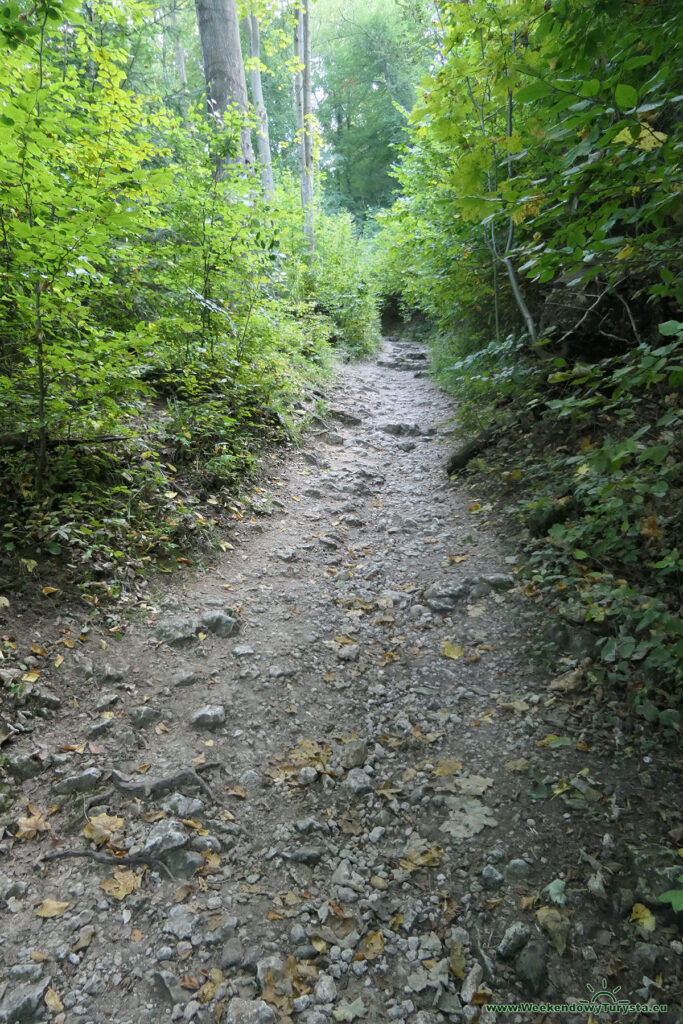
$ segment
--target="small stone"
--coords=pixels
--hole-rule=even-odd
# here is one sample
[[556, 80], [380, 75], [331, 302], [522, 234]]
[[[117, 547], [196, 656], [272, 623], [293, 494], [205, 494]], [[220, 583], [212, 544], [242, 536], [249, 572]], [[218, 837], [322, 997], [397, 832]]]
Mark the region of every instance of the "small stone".
[[660, 947], [650, 943], [641, 942], [637, 943], [633, 951], [633, 959], [638, 964], [639, 968], [650, 976], [654, 976], [659, 966], [663, 951]]
[[250, 656], [255, 654], [254, 649], [249, 646], [245, 644], [235, 645], [232, 652], [236, 657], [241, 658]]
[[425, 603], [434, 611], [445, 613], [453, 610], [458, 603], [466, 598], [470, 588], [464, 584], [449, 580], [435, 581], [424, 592]]
[[366, 793], [371, 791], [372, 787], [370, 778], [366, 772], [361, 768], [353, 768], [348, 773], [342, 783], [343, 787], [349, 790], [353, 793], [360, 794]]
[[497, 954], [501, 959], [506, 960], [510, 959], [516, 955], [528, 941], [532, 934], [531, 928], [525, 922], [513, 922], [506, 930], [497, 948]]
[[202, 624], [197, 618], [179, 617], [162, 621], [157, 624], [156, 631], [157, 639], [172, 646], [180, 646], [197, 641], [197, 634]]
[[226, 717], [225, 708], [221, 705], [205, 705], [196, 711], [190, 718], [190, 725], [196, 729], [206, 729], [210, 730], [218, 728], [225, 724]]
[[360, 649], [359, 645], [354, 643], [355, 644], [346, 644], [340, 647], [337, 652], [337, 656], [340, 661], [347, 662], [355, 661], [359, 658]]
[[532, 939], [524, 947], [515, 961], [514, 968], [517, 975], [524, 987], [534, 995], [538, 994], [544, 989], [547, 980], [546, 959], [546, 946], [542, 939]]
[[180, 981], [171, 971], [165, 970], [151, 971], [150, 980], [161, 997], [165, 999], [172, 1005], [183, 1004], [189, 1000], [189, 993], [182, 988]]
[[262, 1000], [248, 1000], [240, 998], [234, 998], [230, 1001], [225, 1019], [225, 1024], [276, 1024], [276, 1012]]
[[400, 436], [417, 435], [421, 433], [419, 425], [414, 423], [410, 424], [401, 422], [390, 422], [380, 426], [380, 430], [394, 436]]
[[226, 969], [237, 966], [241, 963], [244, 955], [244, 948], [239, 938], [233, 937], [227, 941], [223, 949], [220, 962], [221, 968]]
[[256, 973], [258, 982], [262, 992], [263, 992], [268, 984], [274, 985], [279, 993], [283, 995], [291, 995], [292, 987], [292, 980], [284, 963], [280, 957], [276, 956], [271, 956], [259, 960], [256, 966]]
[[461, 988], [460, 997], [464, 1003], [471, 1003], [473, 998], [480, 989], [483, 981], [483, 968], [479, 963], [475, 962], [465, 979]]
[[216, 612], [210, 613], [204, 616], [201, 621], [201, 625], [220, 638], [228, 638], [238, 632], [240, 624], [238, 618], [231, 610], [230, 612]]
[[341, 757], [342, 763], [345, 768], [350, 769], [357, 767], [362, 767], [366, 761], [368, 756], [369, 742], [365, 739], [358, 739], [354, 740], [350, 740], [343, 745], [341, 752]]
[[131, 720], [134, 727], [140, 729], [145, 728], [156, 723], [161, 719], [162, 715], [160, 710], [149, 705], [141, 705], [132, 709], [130, 713]]
[[388, 884], [387, 880], [377, 875], [373, 875], [370, 879], [370, 883], [374, 889], [383, 891], [388, 889]]
[[164, 854], [163, 861], [173, 875], [178, 878], [190, 878], [201, 868], [205, 867], [206, 863], [202, 855], [191, 850], [183, 849], [175, 849]]
[[496, 868], [489, 864], [485, 866], [481, 873], [481, 875], [485, 888], [493, 890], [501, 887], [504, 882], [504, 877]]
[[172, 819], [167, 819], [157, 822], [151, 829], [144, 846], [144, 852], [155, 857], [159, 857], [173, 850], [184, 848], [189, 843], [189, 835], [179, 822]]
[[261, 774], [254, 769], [246, 769], [239, 777], [239, 784], [248, 792], [254, 793], [259, 791], [262, 787], [263, 781]]
[[183, 904], [179, 904], [172, 907], [162, 928], [162, 931], [173, 935], [180, 940], [185, 939], [190, 939], [197, 922], [197, 915], [192, 912], [189, 907]]
[[531, 870], [531, 865], [525, 860], [520, 858], [509, 861], [504, 870], [504, 876], [507, 881], [516, 881], [521, 880], [527, 877]]
[[32, 755], [22, 755], [7, 759], [6, 766], [7, 771], [18, 781], [24, 781], [35, 777], [47, 770], [50, 762], [41, 760], [39, 757]]
[[314, 991], [313, 996], [316, 1004], [325, 1004], [334, 1002], [337, 996], [337, 987], [333, 978], [328, 974], [320, 972]]
[[291, 548], [281, 548], [283, 549], [278, 549], [275, 553], [278, 558], [282, 561], [287, 562], [291, 562], [295, 560], [297, 556], [296, 551]]
[[197, 1015], [202, 1005], [196, 1000], [190, 1000], [184, 1010], [183, 1015], [183, 1020], [190, 1021]]
[[115, 718], [105, 718], [95, 723], [88, 731], [87, 734], [88, 739], [96, 739], [104, 736], [111, 732], [112, 733], [116, 731], [116, 728], [119, 724]]
[[24, 1024], [44, 1018], [44, 1008], [42, 1002], [50, 981], [50, 977], [44, 977], [30, 984], [19, 984], [8, 987], [0, 1003], [0, 1023], [5, 1024]]
[[316, 782], [318, 778], [318, 771], [312, 766], [304, 766], [300, 771], [298, 777], [299, 784], [302, 786], [307, 786]]
[[102, 693], [95, 704], [95, 710], [99, 712], [106, 710], [121, 701], [121, 697], [117, 692]]
[[70, 776], [57, 783], [53, 788], [55, 793], [61, 795], [66, 795], [76, 793], [92, 792], [97, 786], [101, 778], [102, 774], [99, 770], [94, 767], [76, 775]]
[[195, 816], [203, 811], [204, 805], [203, 801], [195, 797], [189, 797], [179, 792], [174, 792], [161, 803], [162, 809], [171, 814], [180, 818], [190, 818]]
[[513, 575], [504, 573], [497, 573], [481, 576], [479, 582], [485, 583], [492, 589], [496, 591], [505, 591], [511, 589], [516, 584], [516, 579]]
[[286, 858], [296, 863], [301, 863], [312, 866], [318, 863], [323, 856], [325, 851], [323, 847], [312, 845], [305, 845], [291, 850], [286, 856]]
[[5, 901], [9, 899], [24, 896], [28, 888], [27, 883], [11, 878], [4, 874], [0, 873], [0, 901]]
[[170, 683], [172, 687], [183, 688], [196, 684], [201, 680], [201, 676], [196, 672], [192, 670], [183, 670], [171, 676]]

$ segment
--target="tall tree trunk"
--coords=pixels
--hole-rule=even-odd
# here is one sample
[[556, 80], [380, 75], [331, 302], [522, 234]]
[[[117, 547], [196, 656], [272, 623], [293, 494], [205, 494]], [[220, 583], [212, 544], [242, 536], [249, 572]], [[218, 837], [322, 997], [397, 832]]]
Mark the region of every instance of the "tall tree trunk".
[[311, 103], [310, 28], [309, 6], [308, 0], [304, 0], [295, 10], [294, 39], [294, 59], [297, 66], [293, 79], [294, 97], [297, 131], [301, 189], [301, 200], [304, 217], [304, 234], [311, 250], [314, 246], [313, 166], [312, 124]]
[[305, 152], [304, 132], [302, 50], [302, 20], [300, 8], [298, 6], [294, 12], [295, 19], [293, 33], [293, 55], [295, 67], [293, 74], [293, 92], [297, 145], [300, 173], [302, 209], [304, 205]]
[[180, 95], [180, 109], [184, 120], [186, 118], [188, 109], [187, 86], [187, 75], [185, 61], [185, 54], [179, 32], [178, 27], [176, 9], [176, 0], [171, 0], [170, 13], [170, 21], [174, 45], [176, 66]]
[[[248, 108], [246, 81], [242, 56], [236, 0], [195, 0], [202, 56], [207, 92], [207, 105], [209, 112], [220, 121], [227, 107], [231, 104], [246, 112]], [[253, 152], [249, 128], [244, 127], [241, 133], [241, 144], [242, 162], [253, 163]]]
[[304, 128], [305, 180], [306, 201], [304, 207], [304, 232], [312, 251], [314, 248], [314, 170], [313, 147], [313, 117], [311, 107], [312, 90], [311, 83], [311, 41], [310, 18], [310, 0], [303, 0], [303, 15], [302, 19], [303, 37], [303, 106]]
[[249, 12], [243, 20], [243, 25], [247, 41], [250, 64], [250, 81], [252, 100], [258, 120], [257, 137], [257, 148], [261, 172], [263, 190], [266, 197], [272, 195], [274, 188], [269, 131], [268, 117], [262, 90], [260, 63], [260, 37], [258, 19], [254, 12]]

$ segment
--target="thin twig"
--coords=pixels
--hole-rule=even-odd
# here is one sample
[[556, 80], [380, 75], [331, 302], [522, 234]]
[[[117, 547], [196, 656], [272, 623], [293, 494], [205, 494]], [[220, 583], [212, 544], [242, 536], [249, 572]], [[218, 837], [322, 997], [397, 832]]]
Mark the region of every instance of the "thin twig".
[[101, 863], [118, 866], [123, 865], [129, 866], [143, 864], [149, 866], [153, 864], [161, 867], [172, 881], [176, 881], [176, 878], [168, 867], [158, 856], [143, 853], [119, 857], [100, 853], [96, 851], [67, 849], [44, 855], [38, 863], [42, 863], [65, 858], [86, 858]]

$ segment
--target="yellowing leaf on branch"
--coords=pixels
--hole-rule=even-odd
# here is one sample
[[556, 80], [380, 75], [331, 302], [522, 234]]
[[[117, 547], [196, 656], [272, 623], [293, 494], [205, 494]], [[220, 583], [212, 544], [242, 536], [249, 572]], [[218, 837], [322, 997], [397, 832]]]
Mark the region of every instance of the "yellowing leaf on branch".
[[643, 522], [640, 532], [641, 536], [649, 537], [655, 539], [659, 539], [664, 535], [659, 527], [658, 518], [655, 516], [651, 516], [646, 518]]
[[656, 131], [648, 125], [644, 123], [640, 125], [640, 131], [634, 132], [632, 128], [626, 127], [613, 137], [612, 142], [616, 144], [620, 142], [630, 146], [634, 146], [646, 152], [659, 148], [667, 141], [668, 136], [664, 132]]

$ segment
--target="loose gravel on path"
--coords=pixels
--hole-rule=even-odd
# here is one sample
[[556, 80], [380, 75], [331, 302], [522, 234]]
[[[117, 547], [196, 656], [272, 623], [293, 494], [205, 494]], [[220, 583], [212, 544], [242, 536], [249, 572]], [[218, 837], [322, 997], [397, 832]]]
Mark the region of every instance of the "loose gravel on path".
[[[394, 338], [377, 361], [340, 369], [325, 427], [259, 487], [260, 515], [245, 518], [211, 571], [175, 582], [132, 614], [120, 640], [96, 626], [45, 679], [49, 718], [6, 708], [12, 741], [3, 748], [10, 779], [0, 841], [0, 1021], [138, 1024], [171, 1020], [239, 1024], [353, 1022], [410, 1024], [589, 1019], [555, 1010], [503, 1012], [486, 1004], [575, 1002], [612, 989], [631, 1003], [669, 1003], [669, 1010], [646, 1019], [675, 1021], [682, 944], [658, 897], [679, 874], [680, 816], [656, 760], [601, 758], [573, 715], [583, 689], [580, 659], [542, 671], [528, 653], [544, 619], [516, 578], [517, 554], [500, 542], [493, 508], [467, 485], [448, 481], [444, 468], [454, 435], [452, 402], [428, 380], [424, 353]], [[43, 646], [65, 629], [78, 636], [83, 620], [72, 614], [26, 639]], [[21, 635], [21, 619], [1, 628]], [[642, 1010], [618, 1019], [643, 1019]]]

